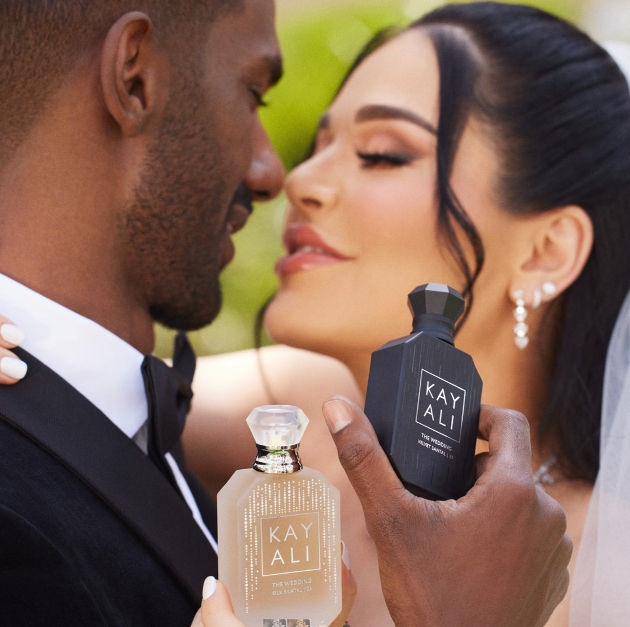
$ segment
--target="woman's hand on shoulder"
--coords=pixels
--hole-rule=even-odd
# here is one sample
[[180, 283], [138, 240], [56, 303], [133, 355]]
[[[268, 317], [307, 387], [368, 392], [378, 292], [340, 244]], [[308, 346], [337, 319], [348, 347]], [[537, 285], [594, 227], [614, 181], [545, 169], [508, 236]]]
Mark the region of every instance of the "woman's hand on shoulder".
[[26, 375], [27, 369], [27, 365], [21, 360], [10, 350], [20, 345], [24, 338], [24, 333], [10, 320], [0, 315], [0, 384], [13, 384], [20, 380]]
[[[195, 616], [191, 627], [246, 627], [235, 616], [229, 594], [224, 585], [213, 577], [207, 577], [204, 583], [202, 594], [203, 598], [201, 607]], [[351, 571], [347, 566], [348, 558], [345, 554], [345, 549], [342, 548], [342, 611], [329, 627], [342, 627], [346, 622], [355, 600], [357, 589], [356, 581]]]

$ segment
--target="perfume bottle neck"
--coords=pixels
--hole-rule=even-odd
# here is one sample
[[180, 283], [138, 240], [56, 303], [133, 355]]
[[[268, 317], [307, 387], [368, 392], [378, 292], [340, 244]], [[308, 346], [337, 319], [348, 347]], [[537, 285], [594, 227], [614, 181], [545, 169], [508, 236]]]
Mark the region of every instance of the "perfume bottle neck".
[[413, 321], [413, 333], [424, 332], [448, 343], [453, 345], [454, 326], [452, 320], [445, 316], [434, 314], [422, 314], [415, 317]]
[[297, 472], [302, 469], [302, 464], [299, 458], [297, 450], [299, 445], [295, 445], [288, 447], [267, 447], [257, 444], [257, 456], [253, 466], [254, 470], [268, 474], [285, 474]]

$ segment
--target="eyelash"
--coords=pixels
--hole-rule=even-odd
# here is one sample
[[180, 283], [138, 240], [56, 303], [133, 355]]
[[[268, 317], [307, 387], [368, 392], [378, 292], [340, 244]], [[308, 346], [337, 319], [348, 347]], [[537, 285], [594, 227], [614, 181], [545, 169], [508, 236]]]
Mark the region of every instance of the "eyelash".
[[357, 151], [357, 155], [363, 162], [362, 167], [367, 168], [375, 167], [383, 165], [394, 167], [399, 167], [410, 163], [415, 160], [415, 157], [402, 153], [365, 153]]

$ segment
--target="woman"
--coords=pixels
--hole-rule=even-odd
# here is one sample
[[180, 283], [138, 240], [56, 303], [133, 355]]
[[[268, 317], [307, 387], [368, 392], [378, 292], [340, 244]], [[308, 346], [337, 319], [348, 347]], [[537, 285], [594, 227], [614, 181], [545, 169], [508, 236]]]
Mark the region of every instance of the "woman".
[[[406, 295], [417, 285], [431, 281], [452, 284], [469, 302], [455, 341], [458, 347], [472, 355], [484, 381], [484, 402], [519, 409], [529, 418], [533, 435], [533, 470], [566, 511], [569, 531], [577, 550], [599, 462], [599, 422], [605, 355], [613, 324], [630, 283], [630, 95], [620, 70], [602, 49], [570, 26], [540, 11], [519, 6], [484, 3], [449, 6], [432, 12], [398, 35], [390, 34], [371, 45], [357, 63], [321, 123], [312, 156], [287, 178], [289, 208], [285, 238], [288, 255], [277, 263], [282, 285], [264, 317], [267, 328], [276, 341], [320, 354], [276, 346], [265, 350], [199, 360], [195, 405], [184, 437], [190, 463], [215, 492], [236, 468], [250, 465], [255, 448], [243, 420], [253, 406], [278, 401], [301, 406], [312, 419], [301, 449], [305, 463], [326, 473], [342, 491], [342, 524], [359, 590], [349, 625], [392, 625], [381, 595], [376, 558], [358, 502], [342, 470], [319, 409], [328, 393], [344, 391], [359, 403], [365, 394], [371, 352], [387, 341], [410, 332]], [[568, 597], [547, 624], [568, 625]]]

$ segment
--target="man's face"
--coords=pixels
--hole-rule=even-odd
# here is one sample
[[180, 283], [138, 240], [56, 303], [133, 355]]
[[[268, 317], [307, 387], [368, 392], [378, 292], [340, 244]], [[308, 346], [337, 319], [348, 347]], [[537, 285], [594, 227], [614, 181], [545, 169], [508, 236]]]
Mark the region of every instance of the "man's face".
[[144, 297], [154, 319], [175, 329], [194, 329], [207, 325], [218, 313], [221, 303], [218, 273], [231, 260], [234, 251], [229, 235], [243, 226], [248, 216], [247, 200], [235, 199], [235, 192], [248, 190], [255, 199], [269, 199], [279, 192], [283, 178], [282, 166], [260, 124], [257, 111], [261, 96], [280, 77], [280, 55], [274, 27], [273, 0], [246, 0], [244, 11], [228, 13], [212, 24], [209, 39], [198, 49], [199, 59], [191, 58], [172, 80], [171, 97], [165, 109], [161, 129], [149, 152], [142, 178], [132, 203], [123, 213], [123, 231], [127, 245], [126, 267], [138, 293]]

